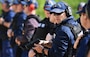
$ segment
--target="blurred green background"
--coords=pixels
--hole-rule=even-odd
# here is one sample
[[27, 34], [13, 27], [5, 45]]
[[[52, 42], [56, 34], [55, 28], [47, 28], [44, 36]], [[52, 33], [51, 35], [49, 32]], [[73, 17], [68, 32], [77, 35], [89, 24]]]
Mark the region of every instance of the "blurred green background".
[[[79, 16], [80, 15], [76, 14], [78, 4], [81, 2], [87, 2], [87, 0], [55, 0], [56, 2], [63, 1], [69, 4], [70, 7], [71, 5], [73, 15], [75, 18], [76, 20]], [[37, 10], [37, 14], [40, 15], [41, 18], [44, 18], [45, 15], [44, 14], [43, 8], [45, 1], [46, 0], [37, 0], [39, 5], [39, 8]]]
[[[76, 14], [78, 4], [81, 2], [87, 2], [87, 0], [55, 0], [56, 2], [63, 1], [69, 4], [70, 7], [71, 5], [73, 15], [75, 18], [76, 20], [79, 16], [80, 15]], [[39, 5], [38, 10], [37, 8], [37, 13], [41, 18], [42, 19], [45, 17], [43, 7], [46, 0], [37, 0]], [[1, 12], [1, 4], [0, 6], [0, 14]]]

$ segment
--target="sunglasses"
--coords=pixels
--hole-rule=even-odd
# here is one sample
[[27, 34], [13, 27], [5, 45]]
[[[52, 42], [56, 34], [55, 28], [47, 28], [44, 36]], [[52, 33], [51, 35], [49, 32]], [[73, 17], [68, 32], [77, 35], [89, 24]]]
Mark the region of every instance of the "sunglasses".
[[60, 13], [50, 12], [50, 14], [59, 15], [61, 15], [63, 12]]

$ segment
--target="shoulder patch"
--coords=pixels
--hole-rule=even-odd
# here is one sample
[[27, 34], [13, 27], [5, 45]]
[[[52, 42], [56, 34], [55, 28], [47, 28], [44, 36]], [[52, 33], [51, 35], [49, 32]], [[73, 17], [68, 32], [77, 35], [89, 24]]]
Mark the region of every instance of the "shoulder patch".
[[45, 26], [45, 24], [41, 23], [39, 23], [38, 27], [44, 28]]

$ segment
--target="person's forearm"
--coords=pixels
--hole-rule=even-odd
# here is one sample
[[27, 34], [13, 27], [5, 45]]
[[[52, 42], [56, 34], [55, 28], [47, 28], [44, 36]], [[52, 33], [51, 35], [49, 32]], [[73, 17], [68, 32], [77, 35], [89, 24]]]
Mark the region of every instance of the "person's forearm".
[[9, 28], [11, 23], [7, 22], [4, 21], [2, 25], [8, 28]]

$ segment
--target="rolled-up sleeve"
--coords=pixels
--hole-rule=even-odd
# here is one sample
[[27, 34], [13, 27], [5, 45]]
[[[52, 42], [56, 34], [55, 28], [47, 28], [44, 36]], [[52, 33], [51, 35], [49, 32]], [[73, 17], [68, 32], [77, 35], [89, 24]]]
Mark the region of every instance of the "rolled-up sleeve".
[[67, 53], [68, 44], [69, 40], [67, 34], [62, 31], [57, 31], [56, 34], [56, 36], [54, 40], [53, 39], [53, 44], [51, 49], [49, 49], [48, 56], [49, 57], [64, 57], [65, 53], [66, 51]]

